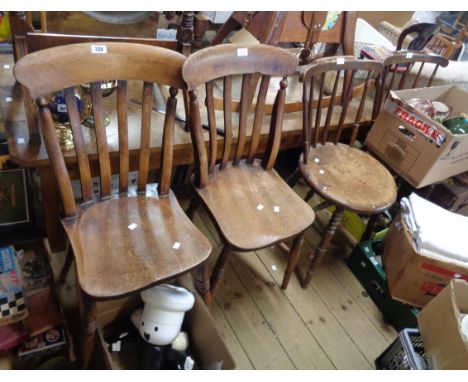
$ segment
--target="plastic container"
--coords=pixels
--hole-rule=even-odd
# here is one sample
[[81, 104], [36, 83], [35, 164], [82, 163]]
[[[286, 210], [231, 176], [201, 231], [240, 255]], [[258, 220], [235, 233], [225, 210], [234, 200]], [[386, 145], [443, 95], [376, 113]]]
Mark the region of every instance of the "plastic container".
[[418, 329], [405, 329], [400, 332], [398, 337], [375, 361], [376, 369], [381, 370], [423, 370], [427, 369], [427, 361], [421, 336]]

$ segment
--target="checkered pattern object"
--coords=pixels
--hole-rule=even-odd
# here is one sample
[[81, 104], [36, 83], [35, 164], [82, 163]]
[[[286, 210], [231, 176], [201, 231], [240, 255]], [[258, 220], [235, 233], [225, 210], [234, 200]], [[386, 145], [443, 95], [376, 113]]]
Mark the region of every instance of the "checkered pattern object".
[[0, 319], [3, 318], [16, 315], [24, 311], [26, 308], [24, 296], [22, 292], [17, 292], [12, 296], [4, 297], [0, 299]]

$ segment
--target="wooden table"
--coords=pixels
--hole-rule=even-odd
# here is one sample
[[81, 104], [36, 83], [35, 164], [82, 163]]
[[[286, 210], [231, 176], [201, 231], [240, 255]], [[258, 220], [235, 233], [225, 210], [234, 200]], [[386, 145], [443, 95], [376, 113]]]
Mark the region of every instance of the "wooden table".
[[[52, 251], [64, 250], [66, 244], [65, 235], [58, 218], [61, 202], [54, 175], [49, 165], [49, 161], [45, 147], [40, 139], [31, 139], [29, 135], [23, 103], [19, 87], [15, 83], [12, 73], [13, 63], [13, 57], [9, 55], [0, 55], [0, 107], [7, 136], [11, 160], [20, 167], [29, 168], [36, 168], [39, 174], [41, 183], [41, 193], [46, 231]], [[131, 99], [129, 111], [129, 127], [130, 171], [137, 171], [139, 133], [139, 123], [138, 114], [140, 107], [138, 103], [140, 95], [137, 84], [131, 84], [129, 94]], [[281, 150], [302, 146], [302, 111], [285, 114], [281, 146]], [[174, 166], [193, 164], [193, 155], [190, 134], [183, 129], [183, 123], [176, 122], [174, 141]], [[118, 139], [117, 134], [116, 111], [112, 109], [116, 95], [112, 95], [103, 99], [104, 106], [111, 119], [111, 124], [106, 128], [111, 156], [111, 167], [116, 174], [118, 167]], [[156, 111], [152, 111], [152, 128], [150, 168], [155, 170], [159, 169], [162, 137], [161, 133], [164, 116]], [[86, 145], [90, 154], [90, 163], [93, 176], [98, 174], [98, 162], [95, 146], [93, 142], [91, 129], [84, 128]], [[78, 179], [78, 169], [74, 150], [65, 154], [66, 163], [71, 169], [71, 175], [73, 179]], [[270, 116], [265, 116], [262, 127], [259, 152], [263, 152], [266, 147]], [[178, 115], [184, 116], [182, 97], [179, 94], [178, 107]], [[217, 126], [222, 128], [223, 112], [217, 112]], [[363, 120], [370, 121], [371, 109], [365, 108]], [[345, 126], [351, 126], [354, 117], [353, 113], [348, 113], [349, 117], [345, 121]], [[338, 125], [339, 114], [334, 112], [331, 125]], [[291, 86], [291, 92], [287, 95], [296, 97], [300, 92], [293, 91]], [[221, 159], [222, 144], [219, 144], [218, 155]], [[253, 113], [249, 113], [248, 121], [253, 122]], [[201, 120], [207, 120], [204, 108]], [[201, 89], [199, 98], [204, 99], [204, 93]], [[357, 101], [349, 106], [357, 109]], [[233, 124], [234, 136], [236, 136], [236, 125]], [[137, 126], [132, 130], [132, 124]], [[336, 112], [341, 108], [335, 107]], [[237, 144], [234, 138], [233, 145]], [[235, 151], [234, 146], [231, 152]]]

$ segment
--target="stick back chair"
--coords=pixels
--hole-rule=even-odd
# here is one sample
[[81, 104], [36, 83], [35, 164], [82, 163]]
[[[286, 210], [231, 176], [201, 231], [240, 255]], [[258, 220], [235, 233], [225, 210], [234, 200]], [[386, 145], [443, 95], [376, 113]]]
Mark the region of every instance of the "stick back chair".
[[[211, 245], [186, 216], [170, 188], [174, 120], [178, 89], [187, 89], [180, 72], [186, 57], [178, 53], [167, 49], [127, 43], [109, 43], [98, 45], [99, 52], [93, 43], [82, 43], [48, 49], [26, 55], [17, 62], [14, 69], [15, 78], [27, 88], [39, 107], [40, 127], [61, 195], [63, 206], [62, 224], [67, 234], [75, 257], [78, 281], [82, 299], [82, 325], [79, 359], [82, 367], [88, 367], [92, 354], [96, 324], [95, 300], [121, 297], [175, 277], [192, 269], [207, 259], [211, 251]], [[67, 167], [59, 145], [47, 99], [48, 95], [62, 89], [64, 93], [70, 122], [73, 133], [81, 183], [81, 200], [75, 200]], [[163, 128], [160, 181], [156, 190], [148, 184], [148, 177], [153, 83], [165, 84], [171, 87]], [[118, 79], [117, 101], [119, 152], [119, 189], [113, 192], [111, 184], [111, 172], [109, 152], [103, 120], [101, 80]], [[85, 146], [74, 87], [84, 83], [90, 83], [95, 125], [95, 142], [99, 165], [100, 193], [94, 196], [88, 153]], [[127, 83], [131, 80], [143, 81], [143, 101], [140, 126], [130, 126], [127, 116]], [[129, 128], [140, 128], [139, 169], [136, 191], [129, 187], [129, 156], [128, 133]]]
[[[366, 153], [353, 146], [357, 136], [365, 106], [371, 102], [374, 119], [377, 112], [372, 98], [368, 97], [371, 82], [375, 81], [378, 88], [383, 67], [381, 63], [374, 61], [360, 60], [338, 57], [333, 59], [319, 59], [305, 70], [300, 79], [303, 83], [303, 121], [304, 149], [299, 161], [299, 172], [311, 189], [306, 197], [307, 201], [316, 193], [325, 200], [313, 209], [317, 211], [333, 205], [335, 209], [319, 245], [302, 280], [303, 287], [307, 286], [327, 251], [345, 209], [363, 214], [372, 215], [383, 211], [394, 203], [396, 196], [396, 186], [392, 176], [381, 163]], [[361, 94], [352, 125], [351, 136], [348, 143], [342, 143], [345, 120], [349, 117], [349, 107], [354, 82], [364, 81], [364, 90]], [[324, 82], [328, 72], [334, 73], [334, 82], [331, 96], [326, 112], [322, 101], [324, 97]], [[330, 128], [333, 110], [341, 108], [337, 130], [332, 133]], [[359, 72], [360, 79], [356, 78]], [[379, 92], [375, 92], [377, 98]]]
[[[435, 54], [429, 54], [422, 52], [399, 52], [392, 53], [383, 60], [384, 69], [382, 75], [382, 85], [380, 89], [379, 102], [378, 100], [379, 109], [388, 97], [391, 90], [413, 89], [420, 87], [427, 87], [431, 86], [435, 76], [440, 66], [445, 67], [449, 65], [449, 60], [442, 56]], [[425, 70], [430, 74], [429, 78], [424, 76]], [[407, 68], [404, 70], [398, 70], [401, 68]]]
[[[287, 85], [286, 76], [294, 72], [298, 59], [287, 51], [267, 45], [243, 46], [235, 44], [226, 44], [203, 49], [190, 56], [183, 67], [183, 76], [188, 85], [193, 124], [191, 132], [195, 158], [195, 174], [193, 182], [197, 197], [208, 210], [225, 242], [224, 247], [212, 271], [205, 265], [197, 277], [198, 289], [209, 306], [216, 292], [231, 250], [251, 251], [269, 246], [295, 236], [282, 286], [286, 288], [293, 268], [303, 243], [303, 231], [314, 222], [313, 210], [291, 190], [273, 168], [279, 148]], [[266, 151], [262, 159], [256, 159], [264, 111], [266, 95], [270, 80], [274, 76], [282, 78], [273, 107]], [[224, 89], [224, 127], [225, 133], [222, 150], [218, 150], [213, 94], [213, 81], [223, 77]], [[237, 75], [243, 76], [237, 140], [234, 139], [233, 113], [231, 108], [232, 94], [232, 78]], [[207, 151], [203, 137], [197, 89], [205, 85], [209, 127], [209, 146]], [[249, 82], [253, 75], [261, 76], [252, 128], [247, 126], [247, 118], [252, 100], [249, 90]], [[195, 198], [187, 214], [192, 215], [197, 202]], [[251, 132], [250, 143], [247, 138], [247, 130]], [[222, 159], [218, 163], [218, 151]]]

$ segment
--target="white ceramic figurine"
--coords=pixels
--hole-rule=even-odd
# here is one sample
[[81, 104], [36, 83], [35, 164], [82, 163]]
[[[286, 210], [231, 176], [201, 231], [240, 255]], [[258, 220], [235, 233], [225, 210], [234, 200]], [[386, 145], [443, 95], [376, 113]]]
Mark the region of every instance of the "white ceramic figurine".
[[193, 294], [183, 288], [167, 284], [162, 284], [146, 290], [141, 293], [141, 297], [145, 303], [139, 327], [140, 334], [145, 341], [158, 346], [171, 344], [179, 334], [184, 317], [185, 312], [192, 308], [195, 300]]

